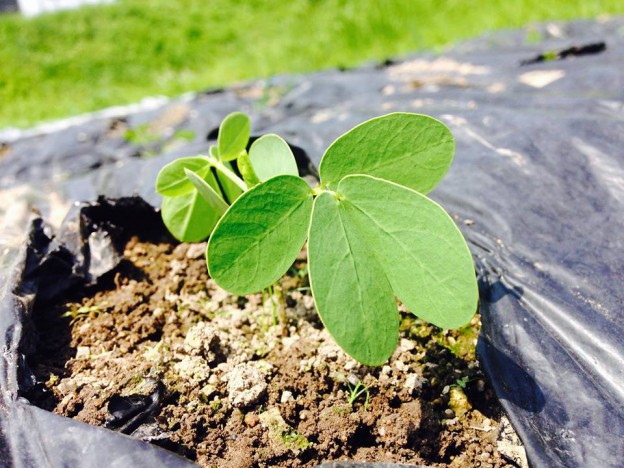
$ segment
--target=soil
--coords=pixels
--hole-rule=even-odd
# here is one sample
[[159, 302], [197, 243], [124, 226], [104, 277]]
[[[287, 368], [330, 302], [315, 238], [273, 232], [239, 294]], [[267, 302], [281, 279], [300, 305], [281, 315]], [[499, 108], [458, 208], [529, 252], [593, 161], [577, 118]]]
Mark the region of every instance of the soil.
[[93, 287], [79, 289], [59, 303], [37, 305], [34, 314], [39, 335], [38, 349], [28, 360], [38, 382], [25, 396], [37, 406], [86, 423], [109, 426], [168, 448], [206, 467], [311, 466], [330, 460], [376, 461], [443, 466], [524, 466], [521, 448], [475, 360], [474, 348], [480, 325], [477, 315], [467, 327], [454, 331], [443, 331], [416, 319], [405, 310], [401, 310], [401, 339], [391, 360], [379, 369], [362, 366], [341, 351], [319, 321], [307, 283], [305, 250], [273, 292], [243, 297], [232, 296], [219, 288], [208, 276], [204, 258], [205, 244], [148, 243], [133, 237], [126, 246], [123, 261], [117, 269]]

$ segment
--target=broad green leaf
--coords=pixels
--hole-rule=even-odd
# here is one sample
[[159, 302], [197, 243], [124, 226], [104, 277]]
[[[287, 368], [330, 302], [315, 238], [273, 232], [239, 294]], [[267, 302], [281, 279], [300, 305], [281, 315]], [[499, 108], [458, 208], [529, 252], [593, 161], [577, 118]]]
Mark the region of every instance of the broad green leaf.
[[[203, 240], [209, 236], [221, 215], [211, 206], [204, 199], [197, 190], [193, 189], [192, 191], [173, 197], [164, 197], [161, 208], [161, 214], [165, 225], [175, 238], [184, 242], [195, 242]], [[205, 178], [206, 182], [212, 186], [215, 191], [219, 189], [212, 172], [209, 172]]]
[[255, 172], [248, 154], [246, 152], [237, 159], [237, 164], [239, 171], [248, 187], [252, 187], [260, 183], [260, 180]]
[[[243, 190], [233, 181], [217, 167], [217, 177], [228, 203], [231, 204], [243, 193]], [[222, 164], [231, 171], [234, 171], [230, 162], [224, 161]]]
[[456, 328], [468, 322], [476, 311], [478, 298], [477, 284], [472, 256], [461, 233], [449, 215], [436, 203], [417, 192], [387, 181], [367, 176], [349, 176], [342, 180], [338, 187], [346, 217], [352, 222], [358, 234], [382, 267], [396, 295], [410, 311], [421, 318], [442, 328]]
[[250, 122], [249, 118], [246, 114], [239, 112], [235, 112], [228, 115], [221, 124], [218, 135], [218, 154], [221, 161], [230, 161], [239, 157], [240, 153], [246, 149], [250, 134]]
[[260, 181], [265, 181], [277, 175], [291, 175], [298, 176], [298, 170], [295, 158], [288, 144], [280, 136], [273, 134], [267, 134], [255, 141], [252, 145], [249, 152], [249, 158], [257, 176]]
[[187, 169], [199, 174], [203, 178], [210, 170], [210, 163], [204, 156], [195, 156], [176, 159], [163, 167], [157, 176], [156, 187], [156, 191], [161, 195], [170, 197], [184, 194], [193, 190], [193, 186], [186, 176], [184, 171]]
[[229, 206], [223, 199], [220, 193], [203, 179], [201, 176], [188, 169], [185, 169], [186, 175], [199, 193], [204, 199], [215, 211], [220, 217], [227, 210]]
[[351, 356], [366, 365], [381, 365], [391, 356], [397, 344], [399, 327], [399, 314], [395, 298], [381, 266], [358, 230], [358, 226], [352, 221], [345, 210], [344, 203], [325, 191], [315, 201], [309, 235], [308, 249], [310, 282], [318, 312], [324, 324], [339, 345]]
[[243, 295], [259, 291], [275, 282], [285, 273], [295, 260], [305, 241], [312, 209], [313, 197], [311, 189], [303, 179], [289, 175], [275, 177], [252, 188], [239, 197], [223, 216], [213, 232], [207, 247], [207, 260], [209, 272], [218, 285], [234, 294]]
[[455, 145], [452, 135], [446, 126], [437, 120], [424, 115], [404, 113], [393, 113], [364, 122], [337, 139], [327, 150], [322, 159], [319, 170], [321, 182], [334, 189], [346, 175], [361, 174], [371, 175], [391, 181], [425, 194], [432, 190], [447, 172], [452, 162]]

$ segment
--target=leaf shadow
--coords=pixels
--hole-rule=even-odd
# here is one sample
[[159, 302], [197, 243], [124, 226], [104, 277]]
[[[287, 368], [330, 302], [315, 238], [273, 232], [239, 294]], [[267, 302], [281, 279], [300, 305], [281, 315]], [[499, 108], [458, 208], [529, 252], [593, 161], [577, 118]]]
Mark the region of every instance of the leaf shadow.
[[480, 335], [477, 345], [477, 355], [484, 368], [497, 397], [501, 400], [505, 400], [517, 407], [531, 413], [540, 413], [545, 405], [545, 396], [536, 380], [511, 357], [496, 346], [486, 336]]

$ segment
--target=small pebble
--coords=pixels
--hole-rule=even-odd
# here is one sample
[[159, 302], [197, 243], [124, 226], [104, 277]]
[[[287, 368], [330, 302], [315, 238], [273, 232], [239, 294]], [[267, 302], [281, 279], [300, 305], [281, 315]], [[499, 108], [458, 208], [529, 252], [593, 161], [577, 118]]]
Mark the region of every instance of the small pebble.
[[403, 361], [399, 360], [398, 360], [396, 361], [395, 361], [394, 365], [398, 371], [402, 372], [406, 370], [407, 367]]
[[208, 384], [203, 387], [200, 391], [201, 396], [205, 398], [206, 400], [210, 398], [216, 392], [216, 388], [212, 385]]
[[405, 381], [404, 386], [410, 394], [416, 390], [420, 390], [426, 381], [426, 379], [415, 373], [407, 375]]
[[254, 413], [247, 413], [244, 418], [244, 420], [245, 424], [249, 427], [255, 427], [258, 423], [260, 420], [258, 415]]
[[90, 347], [86, 346], [78, 346], [76, 349], [76, 353], [75, 358], [78, 359], [88, 359], [90, 355]]
[[196, 243], [194, 244], [189, 244], [188, 249], [186, 253], [186, 258], [191, 259], [196, 259], [200, 258], [204, 256], [206, 251], [206, 243]]
[[344, 369], [348, 371], [352, 370], [356, 367], [357, 363], [353, 360], [349, 360], [344, 366]]
[[413, 341], [403, 338], [400, 341], [400, 347], [405, 351], [411, 351], [415, 349], [415, 345]]
[[287, 390], [282, 393], [280, 400], [281, 403], [285, 403], [289, 401], [294, 401], [293, 393]]
[[353, 374], [349, 374], [347, 377], [347, 381], [352, 385], [357, 385], [360, 380], [357, 376]]
[[444, 416], [448, 418], [453, 418], [455, 415], [453, 411], [453, 410], [447, 408], [444, 412]]

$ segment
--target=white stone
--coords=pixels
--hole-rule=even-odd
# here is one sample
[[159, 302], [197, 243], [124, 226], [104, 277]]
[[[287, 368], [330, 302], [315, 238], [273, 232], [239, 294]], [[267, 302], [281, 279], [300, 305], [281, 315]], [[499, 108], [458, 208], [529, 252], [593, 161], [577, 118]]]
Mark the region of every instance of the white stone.
[[88, 359], [90, 355], [90, 347], [86, 346], [78, 346], [76, 349], [76, 354], [75, 358], [78, 359]]
[[419, 374], [414, 373], [408, 375], [405, 380], [404, 387], [412, 394], [415, 390], [419, 390], [427, 380]]
[[294, 398], [292, 392], [285, 390], [282, 394], [280, 400], [281, 403], [285, 403], [289, 401], [294, 401]]
[[264, 374], [259, 370], [248, 363], [244, 363], [235, 367], [229, 372], [227, 388], [229, 398], [233, 407], [243, 407], [251, 405], [257, 402], [266, 389], [267, 385]]
[[220, 340], [217, 329], [211, 325], [205, 322], [199, 322], [188, 331], [184, 342], [184, 348], [189, 354], [203, 356], [208, 363], [212, 363], [216, 360], [216, 356], [215, 352], [219, 350]]

